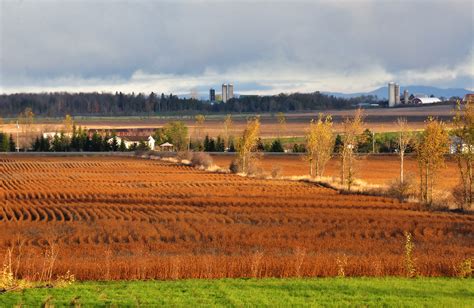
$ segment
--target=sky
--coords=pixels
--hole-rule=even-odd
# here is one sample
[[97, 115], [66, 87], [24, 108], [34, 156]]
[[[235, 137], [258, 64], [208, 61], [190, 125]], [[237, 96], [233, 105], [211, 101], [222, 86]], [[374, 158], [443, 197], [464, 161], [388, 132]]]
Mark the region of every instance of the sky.
[[193, 92], [206, 93], [211, 86], [219, 93], [221, 84], [225, 82], [233, 83], [237, 94], [271, 94], [301, 92], [328, 91], [348, 93], [370, 91], [392, 81], [405, 85], [421, 85], [474, 89], [474, 1], [439, 0], [267, 1], [176, 1], [37, 0], [0, 0], [0, 93], [60, 91], [81, 92], [109, 92], [162, 93], [185, 94]]

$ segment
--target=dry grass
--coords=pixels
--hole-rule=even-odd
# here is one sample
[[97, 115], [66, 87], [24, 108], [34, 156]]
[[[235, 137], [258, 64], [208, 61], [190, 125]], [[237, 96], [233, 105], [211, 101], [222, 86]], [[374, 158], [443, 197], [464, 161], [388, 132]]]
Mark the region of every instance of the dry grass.
[[[55, 279], [68, 273], [79, 279], [158, 279], [244, 277], [289, 277], [338, 276], [367, 276], [404, 275], [404, 231], [413, 234], [417, 274], [424, 276], [457, 276], [464, 261], [474, 255], [474, 217], [467, 215], [421, 211], [417, 205], [383, 197], [339, 194], [334, 190], [304, 182], [243, 177], [224, 173], [212, 173], [162, 161], [119, 157], [0, 157], [0, 251], [6, 252], [22, 240], [21, 261], [16, 274], [17, 279]], [[45, 262], [45, 251], [54, 246], [49, 259]]]

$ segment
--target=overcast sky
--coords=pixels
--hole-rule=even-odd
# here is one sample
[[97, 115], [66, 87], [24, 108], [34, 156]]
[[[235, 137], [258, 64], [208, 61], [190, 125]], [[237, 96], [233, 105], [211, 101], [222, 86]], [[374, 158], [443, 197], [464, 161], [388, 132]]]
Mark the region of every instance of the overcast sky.
[[0, 92], [79, 91], [170, 92], [183, 95], [194, 89], [203, 92], [214, 86], [220, 93], [220, 83], [233, 82], [237, 93], [270, 94], [284, 92], [300, 92], [327, 91], [354, 92], [371, 90], [394, 80], [403, 85], [428, 85], [444, 87], [462, 87], [474, 90], [474, 1], [433, 0], [389, 1], [236, 1], [41, 1], [16, 1], [0, 0]]

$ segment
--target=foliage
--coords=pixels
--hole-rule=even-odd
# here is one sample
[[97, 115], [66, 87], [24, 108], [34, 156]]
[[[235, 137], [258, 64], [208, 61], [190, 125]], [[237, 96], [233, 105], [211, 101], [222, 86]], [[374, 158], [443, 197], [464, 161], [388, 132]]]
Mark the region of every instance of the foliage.
[[444, 155], [448, 152], [449, 146], [449, 138], [443, 122], [430, 118], [429, 118], [422, 133], [417, 141], [416, 148], [420, 179], [420, 192], [421, 200], [427, 204], [432, 204], [433, 200], [433, 187], [435, 183], [436, 175], [440, 168], [444, 167]]
[[188, 143], [188, 128], [183, 122], [179, 121], [171, 121], [164, 127], [163, 132], [167, 139], [166, 141], [171, 142], [175, 147], [176, 151], [183, 151], [187, 149]]
[[247, 125], [243, 133], [242, 137], [238, 139], [237, 147], [240, 171], [247, 174], [252, 158], [252, 151], [255, 151], [257, 149], [259, 137], [260, 129], [260, 121], [258, 117], [248, 120]]
[[354, 117], [348, 117], [344, 120], [343, 125], [343, 133], [341, 136], [341, 144], [339, 150], [340, 155], [341, 159], [341, 185], [347, 185], [347, 190], [350, 191], [353, 183], [355, 179], [354, 160], [355, 160], [354, 153], [357, 152], [357, 147], [360, 142], [364, 140], [362, 133], [363, 125], [363, 114], [361, 109], [355, 110]]
[[413, 140], [413, 132], [409, 131], [408, 124], [406, 118], [398, 118], [396, 123], [398, 128], [398, 136], [397, 141], [398, 153], [400, 160], [400, 188], [404, 188], [404, 158], [406, 152]]
[[463, 105], [459, 102], [458, 103], [456, 114], [453, 121], [454, 125], [453, 135], [455, 148], [455, 154], [461, 179], [461, 185], [455, 192], [460, 208], [462, 209], [471, 207], [474, 201], [474, 118], [474, 104], [467, 102]]
[[0, 152], [8, 152], [9, 150], [9, 140], [8, 135], [0, 132]]
[[206, 169], [211, 167], [213, 164], [213, 160], [211, 156], [209, 154], [201, 152], [195, 152], [192, 154], [191, 163], [193, 166], [202, 167]]
[[284, 149], [282, 143], [280, 139], [274, 139], [269, 149], [269, 152], [284, 152]]
[[331, 116], [329, 115], [325, 117], [320, 113], [316, 123], [313, 119], [310, 124], [309, 130], [306, 136], [306, 158], [310, 166], [310, 177], [319, 176], [323, 176], [325, 167], [332, 155], [334, 147], [334, 138], [332, 128], [333, 125]]

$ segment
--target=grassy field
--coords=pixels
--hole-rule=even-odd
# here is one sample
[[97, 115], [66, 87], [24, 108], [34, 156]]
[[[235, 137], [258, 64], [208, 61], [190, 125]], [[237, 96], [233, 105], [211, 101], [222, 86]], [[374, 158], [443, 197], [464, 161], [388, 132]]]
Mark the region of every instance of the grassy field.
[[48, 289], [28, 289], [23, 291], [0, 294], [0, 303], [1, 307], [18, 305], [33, 306], [45, 305], [64, 306], [66, 305], [80, 306], [147, 306], [151, 305], [176, 306], [279, 306], [374, 306], [418, 307], [422, 306], [439, 307], [474, 307], [474, 280], [451, 279], [441, 278], [419, 279], [389, 278], [321, 278], [317, 279], [260, 279], [188, 280], [166, 281], [102, 282], [92, 282], [76, 283], [66, 288]]

